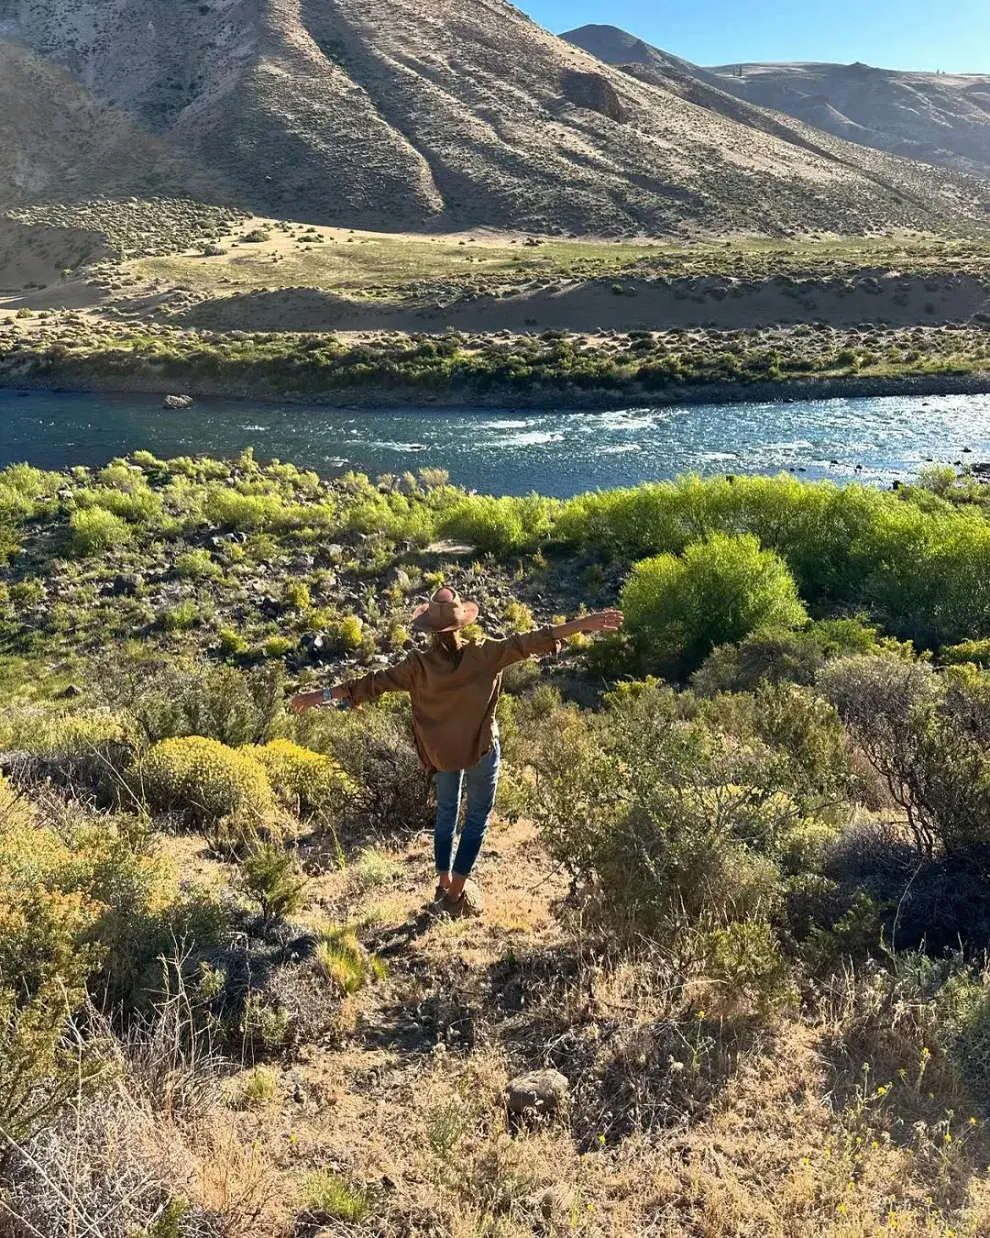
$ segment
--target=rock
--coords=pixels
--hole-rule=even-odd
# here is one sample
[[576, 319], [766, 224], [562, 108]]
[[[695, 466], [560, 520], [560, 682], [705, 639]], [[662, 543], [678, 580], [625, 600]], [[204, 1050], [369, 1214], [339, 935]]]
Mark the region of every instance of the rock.
[[564, 1222], [571, 1216], [579, 1194], [574, 1190], [563, 1185], [557, 1184], [534, 1192], [525, 1198], [523, 1202], [534, 1216], [541, 1217], [544, 1221], [552, 1224]]
[[115, 577], [111, 585], [111, 595], [116, 596], [136, 596], [145, 584], [144, 579], [140, 574], [132, 573], [128, 574], [120, 574]]
[[74, 683], [69, 683], [62, 691], [58, 693], [58, 697], [62, 699], [70, 699], [79, 697], [83, 695], [83, 689]]
[[300, 554], [291, 562], [291, 569], [296, 572], [304, 572], [312, 570], [315, 565], [315, 560], [313, 556], [308, 554]]
[[397, 566], [390, 569], [387, 573], [385, 579], [385, 583], [390, 586], [396, 586], [404, 592], [409, 592], [412, 588], [412, 582], [407, 572], [402, 568]]
[[328, 641], [324, 634], [320, 633], [307, 633], [300, 639], [300, 649], [310, 658], [315, 660], [328, 650]]
[[569, 1080], [557, 1070], [547, 1069], [532, 1072], [519, 1076], [510, 1082], [506, 1089], [506, 1103], [509, 1111], [518, 1114], [529, 1113], [549, 1113], [557, 1111], [566, 1099], [569, 1091]]
[[193, 406], [194, 402], [193, 398], [187, 395], [166, 395], [163, 404], [164, 408], [170, 410], [178, 410], [187, 409]]

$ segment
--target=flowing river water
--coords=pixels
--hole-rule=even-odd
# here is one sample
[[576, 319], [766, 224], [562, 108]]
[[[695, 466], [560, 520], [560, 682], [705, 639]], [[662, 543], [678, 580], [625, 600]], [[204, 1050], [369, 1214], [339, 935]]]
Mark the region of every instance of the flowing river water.
[[375, 411], [204, 399], [184, 411], [163, 411], [159, 397], [0, 390], [0, 466], [23, 460], [51, 470], [78, 464], [95, 465], [142, 447], [162, 456], [201, 454], [234, 456], [250, 445], [259, 459], [281, 458], [330, 476], [352, 468], [375, 476], [432, 466], [447, 469], [456, 483], [488, 493], [519, 494], [533, 491], [563, 497], [591, 489], [624, 486], [686, 473], [793, 473], [808, 478], [860, 479], [883, 487], [912, 477], [928, 463], [990, 461], [990, 395], [875, 397], [782, 403], [733, 403], [608, 411], [453, 410], [421, 407]]

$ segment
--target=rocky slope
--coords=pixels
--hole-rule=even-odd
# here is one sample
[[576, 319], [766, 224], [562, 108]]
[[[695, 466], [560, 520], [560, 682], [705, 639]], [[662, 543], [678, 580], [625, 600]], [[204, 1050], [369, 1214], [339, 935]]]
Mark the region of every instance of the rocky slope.
[[[65, 70], [11, 42], [0, 37], [0, 208], [49, 198], [76, 199], [100, 193], [111, 195], [142, 194], [177, 185], [186, 193], [205, 200], [221, 200], [231, 192], [218, 175], [143, 128], [123, 112], [98, 99]], [[7, 26], [0, 20], [0, 34]]]
[[842, 139], [893, 154], [983, 176], [990, 176], [990, 75], [951, 75], [885, 70], [862, 64], [842, 65], [823, 63], [741, 64], [702, 68], [673, 56], [613, 26], [588, 25], [564, 34], [563, 38], [609, 64], [643, 67], [662, 73], [677, 69], [700, 82], [763, 108], [776, 110]]
[[[53, 73], [47, 86], [27, 82], [15, 94], [18, 110], [29, 114], [43, 88], [58, 111], [99, 115], [97, 133], [137, 124], [142, 129], [141, 168], [124, 180], [158, 180], [159, 191], [191, 193], [196, 179], [228, 187], [232, 203], [266, 214], [365, 227], [410, 229], [490, 227], [613, 235], [799, 231], [822, 228], [861, 233], [896, 226], [942, 227], [988, 217], [990, 187], [805, 131], [767, 123], [762, 113], [699, 105], [681, 81], [643, 73], [641, 81], [552, 36], [503, 0], [181, 0], [163, 6], [147, 0], [0, 0], [0, 34], [54, 63], [77, 80]], [[20, 166], [73, 165], [74, 150], [48, 152], [43, 133], [19, 120], [7, 146]], [[164, 172], [154, 153], [162, 147], [182, 154], [184, 173]], [[25, 174], [9, 198], [24, 202], [32, 193]], [[41, 179], [37, 192], [50, 193], [51, 176]]]

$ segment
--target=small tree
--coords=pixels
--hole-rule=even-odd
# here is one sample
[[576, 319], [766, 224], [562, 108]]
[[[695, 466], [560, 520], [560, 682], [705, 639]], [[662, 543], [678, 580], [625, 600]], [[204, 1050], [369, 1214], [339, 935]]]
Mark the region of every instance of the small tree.
[[276, 922], [299, 911], [302, 906], [306, 880], [297, 857], [285, 848], [273, 843], [262, 843], [254, 847], [241, 866], [241, 877], [245, 890], [259, 903], [263, 919], [268, 923]]

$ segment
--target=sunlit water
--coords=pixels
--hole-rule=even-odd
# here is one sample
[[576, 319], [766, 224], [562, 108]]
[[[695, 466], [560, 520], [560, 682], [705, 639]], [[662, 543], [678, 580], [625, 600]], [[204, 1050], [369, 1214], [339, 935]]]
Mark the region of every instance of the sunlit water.
[[250, 445], [260, 459], [281, 458], [329, 475], [353, 468], [374, 475], [432, 466], [446, 468], [458, 484], [493, 493], [541, 492], [560, 496], [688, 473], [774, 473], [790, 470], [808, 478], [862, 479], [881, 486], [913, 476], [925, 463], [990, 460], [990, 396], [885, 397], [788, 403], [718, 404], [665, 408], [636, 407], [614, 412], [409, 409], [379, 411], [349, 410], [204, 399], [189, 410], [168, 413], [157, 399], [140, 396], [100, 396], [1, 390], [0, 395], [0, 465], [24, 460], [52, 470], [76, 464], [100, 465], [114, 456], [145, 447], [162, 456], [203, 453], [230, 457]]

